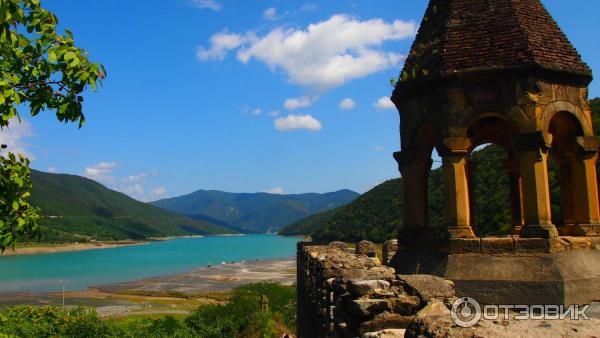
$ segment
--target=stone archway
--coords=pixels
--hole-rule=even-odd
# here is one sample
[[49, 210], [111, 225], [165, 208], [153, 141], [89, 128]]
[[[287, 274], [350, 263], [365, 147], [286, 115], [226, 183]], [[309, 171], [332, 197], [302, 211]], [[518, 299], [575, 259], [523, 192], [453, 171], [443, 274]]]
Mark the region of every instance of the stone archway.
[[[497, 179], [507, 185], [508, 194], [506, 202], [508, 207], [512, 224], [512, 233], [518, 234], [523, 226], [522, 195], [521, 177], [517, 157], [517, 151], [514, 141], [515, 137], [518, 133], [517, 127], [509, 120], [500, 115], [494, 114], [483, 114], [481, 117], [471, 124], [467, 131], [467, 136], [473, 141], [469, 153], [468, 175], [471, 217], [471, 223], [477, 236], [481, 236], [479, 222], [480, 218], [486, 218], [485, 215], [478, 215], [476, 210], [485, 208], [480, 204], [485, 202], [478, 200], [484, 196], [477, 196], [476, 191], [477, 187], [476, 182], [480, 176], [479, 168], [473, 158], [473, 151], [485, 145], [498, 148], [505, 153], [505, 157], [499, 165], [503, 168], [497, 171], [502, 170], [506, 172], [506, 177], [497, 177], [492, 179]], [[494, 212], [500, 213], [501, 209]], [[500, 224], [493, 224], [497, 227]], [[502, 205], [501, 201], [498, 205]]]
[[[551, 154], [558, 166], [562, 201], [563, 226], [559, 230], [561, 234], [582, 236], [597, 233], [597, 226], [600, 222], [600, 212], [599, 207], [596, 171], [597, 151], [597, 146], [590, 147], [585, 141], [590, 139], [584, 136], [586, 127], [581, 125], [581, 120], [575, 115], [566, 111], [561, 111], [553, 114], [548, 123], [548, 132], [552, 137]], [[596, 144], [595, 138], [591, 143]]]

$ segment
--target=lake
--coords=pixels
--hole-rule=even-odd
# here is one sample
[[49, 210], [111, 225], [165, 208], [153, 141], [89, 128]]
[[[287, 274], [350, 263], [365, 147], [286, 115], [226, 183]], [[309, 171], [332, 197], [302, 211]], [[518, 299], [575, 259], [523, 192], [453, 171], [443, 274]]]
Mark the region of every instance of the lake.
[[82, 251], [16, 256], [0, 256], [0, 292], [33, 291], [61, 291], [60, 279], [66, 281], [65, 289], [71, 291], [82, 290], [90, 286], [131, 280], [148, 277], [181, 273], [210, 265], [246, 260], [284, 258], [296, 256], [296, 243], [301, 239], [264, 234], [266, 235], [229, 236], [215, 236], [184, 238], [153, 242], [148, 244]]

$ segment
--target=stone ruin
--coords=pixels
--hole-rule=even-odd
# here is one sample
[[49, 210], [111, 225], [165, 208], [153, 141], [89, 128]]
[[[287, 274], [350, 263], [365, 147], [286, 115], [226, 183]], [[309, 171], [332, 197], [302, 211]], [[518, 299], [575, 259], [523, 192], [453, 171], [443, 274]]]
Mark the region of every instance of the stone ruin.
[[[393, 153], [404, 181], [404, 218], [397, 239], [384, 244], [381, 263], [373, 254], [374, 250], [370, 243], [360, 243], [358, 253], [350, 252], [343, 242], [320, 247], [301, 242], [298, 249], [298, 337], [375, 337], [405, 333], [381, 330], [407, 329], [406, 336], [478, 335], [472, 332], [443, 331], [450, 328], [426, 322], [424, 313], [444, 312], [455, 295], [472, 297], [485, 304], [583, 304], [600, 300], [600, 211], [596, 167], [600, 140], [594, 136], [591, 113], [587, 98], [592, 72], [539, 0], [431, 0], [391, 98], [400, 113], [401, 152]], [[469, 156], [479, 146], [490, 143], [502, 147], [508, 156], [505, 165], [509, 183], [513, 231], [505, 237], [479, 238], [471, 226], [475, 217], [471, 193], [474, 169]], [[429, 227], [427, 186], [434, 148], [443, 161], [446, 232], [440, 236], [440, 230]], [[552, 219], [548, 172], [549, 156], [558, 163], [563, 218], [557, 227]]]

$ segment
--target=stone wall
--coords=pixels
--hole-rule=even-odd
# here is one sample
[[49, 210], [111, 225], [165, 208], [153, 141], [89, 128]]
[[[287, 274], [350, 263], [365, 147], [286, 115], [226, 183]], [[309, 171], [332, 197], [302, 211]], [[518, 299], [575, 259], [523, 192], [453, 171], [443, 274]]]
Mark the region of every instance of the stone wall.
[[[394, 269], [381, 265], [380, 260], [375, 257], [374, 246], [368, 242], [360, 242], [356, 250], [348, 248], [345, 243], [335, 242], [327, 246], [316, 246], [299, 242], [297, 259], [298, 269], [298, 286], [298, 337], [307, 338], [334, 337], [404, 337], [404, 330], [413, 319], [433, 315], [449, 314], [448, 306], [455, 300], [453, 283], [438, 277], [426, 275], [397, 275]], [[394, 247], [388, 247], [389, 252]]]

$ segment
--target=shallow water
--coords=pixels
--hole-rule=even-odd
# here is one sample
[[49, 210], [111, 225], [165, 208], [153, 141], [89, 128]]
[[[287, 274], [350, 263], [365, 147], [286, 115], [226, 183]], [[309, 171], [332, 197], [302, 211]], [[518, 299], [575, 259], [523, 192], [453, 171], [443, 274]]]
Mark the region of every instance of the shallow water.
[[31, 291], [61, 291], [60, 279], [66, 281], [65, 290], [82, 290], [89, 286], [126, 281], [155, 276], [181, 273], [211, 264], [248, 260], [282, 258], [294, 256], [296, 251], [296, 242], [300, 239], [271, 235], [248, 235], [244, 236], [216, 236], [185, 238], [180, 238], [140, 245], [72, 252], [0, 257], [0, 292]]

